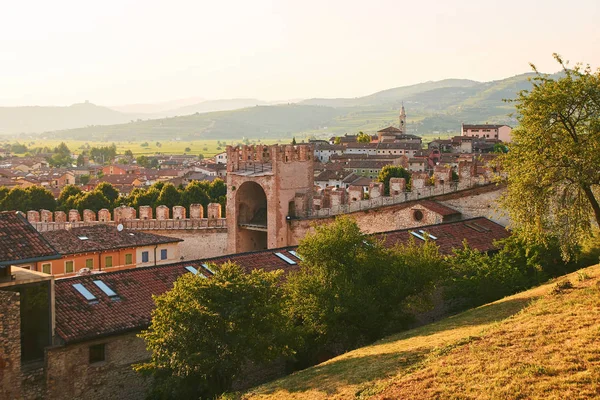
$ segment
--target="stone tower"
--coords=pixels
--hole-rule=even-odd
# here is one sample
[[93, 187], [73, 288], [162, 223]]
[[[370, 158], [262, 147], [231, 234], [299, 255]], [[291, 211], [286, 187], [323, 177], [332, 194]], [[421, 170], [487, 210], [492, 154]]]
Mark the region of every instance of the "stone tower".
[[228, 253], [236, 253], [288, 246], [289, 221], [294, 216], [305, 212], [311, 202], [314, 180], [313, 150], [312, 145], [296, 145], [274, 146], [254, 145], [253, 146], [227, 147], [227, 207]]
[[399, 119], [399, 128], [402, 132], [402, 134], [406, 134], [406, 116], [405, 109], [403, 104], [402, 102], [401, 112], [400, 110]]

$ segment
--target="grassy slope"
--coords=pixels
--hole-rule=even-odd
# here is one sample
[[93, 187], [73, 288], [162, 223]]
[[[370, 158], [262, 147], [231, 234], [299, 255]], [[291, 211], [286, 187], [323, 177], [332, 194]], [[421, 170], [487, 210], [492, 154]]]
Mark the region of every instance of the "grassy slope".
[[243, 398], [262, 399], [286, 399], [375, 398], [380, 399], [479, 398], [538, 398], [543, 399], [600, 398], [600, 293], [597, 286], [600, 276], [600, 265], [581, 270], [591, 279], [579, 280], [577, 272], [557, 280], [570, 280], [575, 288], [560, 294], [552, 294], [556, 281], [437, 322], [384, 339], [370, 346], [358, 349], [311, 368], [259, 387], [246, 394]]

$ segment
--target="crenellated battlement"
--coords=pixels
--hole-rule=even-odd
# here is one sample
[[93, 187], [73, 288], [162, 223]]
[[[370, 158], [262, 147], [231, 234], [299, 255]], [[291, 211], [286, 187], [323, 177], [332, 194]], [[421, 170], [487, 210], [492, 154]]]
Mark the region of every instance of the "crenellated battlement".
[[159, 206], [154, 210], [148, 206], [139, 206], [139, 211], [132, 207], [123, 206], [115, 208], [112, 213], [107, 209], [102, 209], [96, 212], [86, 209], [81, 213], [77, 210], [69, 210], [68, 214], [63, 211], [52, 212], [47, 210], [32, 210], [27, 212], [27, 219], [39, 231], [55, 230], [101, 223], [114, 225], [123, 224], [124, 228], [142, 230], [183, 229], [226, 228], [226, 223], [222, 215], [221, 205], [217, 203], [209, 203], [207, 209], [207, 217], [203, 218], [205, 208], [200, 204], [192, 204], [189, 208], [189, 216], [186, 208], [182, 206], [176, 206], [171, 209], [163, 205]]
[[302, 144], [298, 145], [270, 145], [272, 146], [261, 145], [227, 146], [227, 172], [250, 171], [257, 173], [272, 173], [274, 163], [307, 162], [312, 162], [313, 146], [308, 144]]

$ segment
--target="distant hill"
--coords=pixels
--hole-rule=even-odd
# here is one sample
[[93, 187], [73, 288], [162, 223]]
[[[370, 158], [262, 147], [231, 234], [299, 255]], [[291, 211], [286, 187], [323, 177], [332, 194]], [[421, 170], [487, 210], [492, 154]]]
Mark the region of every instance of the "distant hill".
[[191, 98], [181, 99], [156, 103], [143, 103], [114, 106], [109, 106], [109, 108], [123, 113], [134, 114], [156, 114], [199, 103], [206, 100], [199, 97], [193, 97]]
[[81, 103], [65, 107], [43, 107], [39, 106], [23, 107], [0, 107], [0, 134], [10, 134], [40, 132], [52, 130], [68, 129], [100, 124], [106, 125], [123, 123], [132, 119], [130, 116], [108, 108], [88, 103]]
[[597, 399], [600, 364], [600, 343], [597, 339], [600, 310], [600, 266], [594, 266], [557, 279], [560, 283], [569, 280], [574, 288], [555, 294], [556, 281], [418, 328], [394, 335], [278, 380], [265, 384], [239, 396], [245, 400], [304, 399], [447, 399], [451, 398], [488, 399]]
[[[296, 136], [301, 139], [311, 136], [324, 137], [362, 131], [371, 133], [390, 125], [397, 125], [399, 108], [404, 104], [408, 115], [408, 132], [426, 136], [440, 136], [458, 132], [462, 122], [516, 124], [514, 105], [502, 100], [516, 98], [518, 91], [532, 87], [528, 79], [534, 74], [528, 73], [496, 81], [482, 82], [460, 79], [449, 79], [390, 89], [354, 99], [312, 99], [300, 101], [294, 105], [275, 105], [256, 99], [232, 99], [203, 101], [155, 114], [125, 114], [89, 104], [72, 106], [64, 109], [81, 108], [103, 110], [104, 118], [58, 118], [52, 112], [65, 111], [58, 108], [44, 108], [49, 118], [41, 119], [24, 114], [16, 119], [7, 114], [4, 121], [0, 119], [0, 124], [12, 124], [12, 129], [5, 129], [0, 132], [28, 132], [46, 130], [43, 136], [68, 139], [133, 140], [184, 138], [268, 138]], [[47, 121], [52, 114], [54, 123]], [[57, 122], [62, 122], [62, 126], [56, 128]], [[117, 120], [109, 123], [110, 118]]]
[[384, 90], [367, 96], [352, 99], [348, 98], [326, 99], [315, 98], [302, 101], [300, 104], [329, 106], [330, 107], [347, 107], [370, 106], [376, 106], [400, 102], [407, 99], [411, 96], [420, 93], [442, 88], [462, 88], [476, 86], [479, 82], [469, 80], [453, 79], [448, 79], [439, 81], [433, 81], [407, 86]]
[[241, 98], [239, 99], [232, 99], [210, 100], [203, 101], [198, 103], [165, 111], [166, 116], [182, 116], [197, 113], [202, 113], [240, 109], [260, 105], [267, 105], [268, 102], [256, 99], [247, 99]]
[[44, 136], [49, 138], [116, 141], [131, 140], [161, 140], [178, 139], [185, 140], [210, 139], [269, 138], [289, 137], [297, 132], [319, 130], [329, 125], [341, 112], [331, 107], [292, 105], [256, 106], [238, 110], [196, 114], [185, 116], [133, 122], [125, 124], [106, 126], [97, 126], [45, 133]]

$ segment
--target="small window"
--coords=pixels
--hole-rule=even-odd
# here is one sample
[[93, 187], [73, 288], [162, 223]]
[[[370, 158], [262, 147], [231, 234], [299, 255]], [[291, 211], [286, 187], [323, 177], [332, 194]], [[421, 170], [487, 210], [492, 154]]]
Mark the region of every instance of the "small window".
[[98, 345], [93, 345], [89, 347], [89, 363], [91, 364], [105, 361], [106, 357], [105, 350], [105, 344], [96, 344]]
[[93, 269], [93, 259], [91, 258], [87, 259], [86, 260], [86, 268], [91, 269]]
[[65, 264], [65, 273], [73, 273], [74, 271], [74, 262], [72, 261], [66, 261]]
[[422, 220], [424, 216], [422, 211], [420, 210], [413, 210], [413, 219], [416, 221], [420, 221]]
[[51, 274], [51, 264], [49, 263], [45, 264], [42, 264], [42, 272], [47, 274]]
[[112, 256], [106, 256], [105, 259], [105, 267], [112, 267], [113, 265], [113, 260]]
[[161, 260], [166, 260], [167, 258], [167, 249], [162, 249], [161, 252]]
[[127, 265], [131, 265], [133, 263], [132, 259], [132, 255], [131, 253], [129, 254], [125, 254], [125, 264]]
[[146, 263], [147, 262], [149, 261], [149, 253], [148, 251], [144, 251], [143, 253], [142, 251], [142, 262]]

